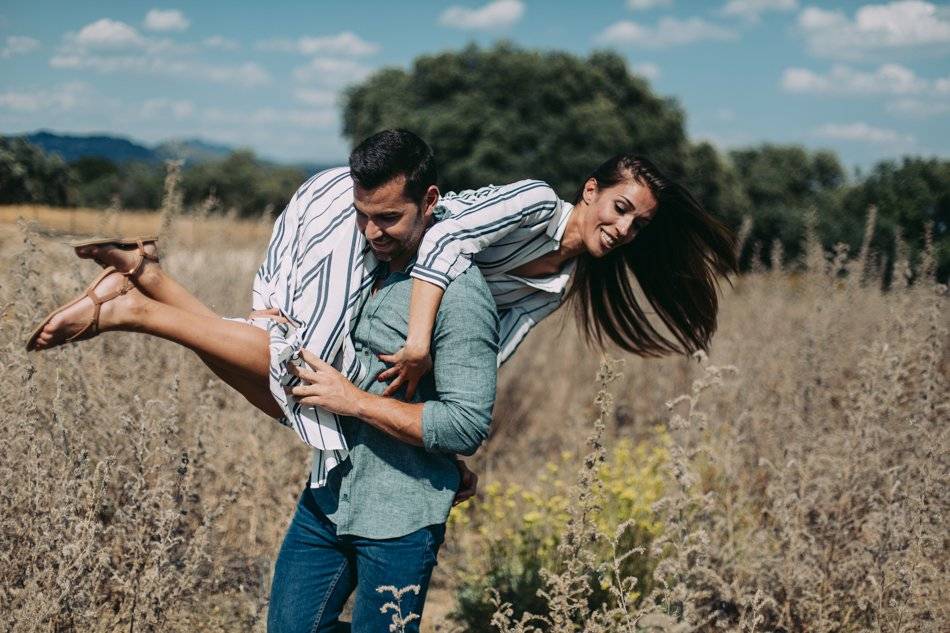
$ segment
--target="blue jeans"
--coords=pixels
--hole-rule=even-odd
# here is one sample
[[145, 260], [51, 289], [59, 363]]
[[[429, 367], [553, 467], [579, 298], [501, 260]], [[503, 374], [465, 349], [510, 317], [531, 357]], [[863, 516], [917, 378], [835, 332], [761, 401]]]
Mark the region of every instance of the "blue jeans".
[[[421, 616], [428, 585], [444, 535], [445, 524], [431, 525], [401, 537], [388, 539], [372, 539], [350, 535], [337, 535], [335, 525], [319, 510], [308, 488], [303, 491], [277, 558], [272, 585], [267, 628], [268, 633], [341, 633], [350, 630], [350, 625], [337, 620], [351, 592], [356, 591], [351, 630], [358, 632], [388, 631], [394, 612], [380, 613], [384, 603], [396, 601], [390, 592], [378, 592], [377, 587], [389, 585], [398, 588], [419, 584], [419, 595], [409, 591], [402, 595], [400, 607], [403, 618], [412, 612]], [[406, 624], [406, 631], [419, 631], [419, 619]]]

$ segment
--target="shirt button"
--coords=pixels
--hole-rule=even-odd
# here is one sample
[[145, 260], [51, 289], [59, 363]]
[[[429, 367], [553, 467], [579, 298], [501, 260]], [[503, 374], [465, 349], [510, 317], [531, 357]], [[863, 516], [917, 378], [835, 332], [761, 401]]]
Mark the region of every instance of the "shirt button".
[[348, 494], [343, 494], [342, 497], [343, 502], [348, 501]]

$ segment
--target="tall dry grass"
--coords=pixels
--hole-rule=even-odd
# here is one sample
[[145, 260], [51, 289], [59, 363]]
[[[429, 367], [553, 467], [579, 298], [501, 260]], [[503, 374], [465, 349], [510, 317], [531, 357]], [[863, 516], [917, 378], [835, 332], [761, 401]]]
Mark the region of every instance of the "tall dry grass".
[[[625, 360], [623, 367], [597, 373], [606, 355], [580, 343], [567, 313], [543, 323], [502, 371], [493, 436], [474, 461], [482, 484], [536, 481], [546, 462], [566, 451], [576, 457], [561, 468], [579, 481], [571, 504], [576, 516], [561, 539], [562, 561], [547, 571], [546, 612], [523, 616], [518, 604], [499, 605], [494, 631], [547, 630], [930, 631], [946, 630], [948, 620], [947, 545], [943, 521], [948, 507], [947, 295], [928, 278], [928, 262], [918, 263], [915, 284], [905, 284], [911, 264], [899, 261], [896, 287], [881, 292], [868, 254], [823, 253], [812, 239], [805, 263], [745, 275], [724, 291], [720, 330], [709, 359]], [[251, 279], [267, 240], [269, 219], [256, 223], [206, 217], [209, 210], [184, 210], [172, 198], [161, 217], [136, 218], [118, 210], [93, 213], [79, 231], [50, 210], [36, 212], [44, 227], [0, 225], [0, 363], [3, 367], [0, 484], [0, 628], [13, 631], [263, 631], [271, 566], [308, 469], [308, 452], [288, 430], [271, 422], [213, 377], [195, 357], [169, 342], [119, 332], [30, 357], [21, 348], [36, 318], [80, 290], [98, 269], [59, 244], [61, 233], [143, 232], [165, 226], [165, 266], [222, 314], [242, 314], [248, 309]], [[665, 531], [644, 554], [657, 558], [653, 596], [596, 610], [585, 599], [585, 583], [611, 574], [622, 599], [633, 581], [612, 573], [612, 561], [594, 558], [589, 544], [616, 536], [598, 533], [589, 519], [597, 470], [619, 437], [649, 443], [659, 423], [673, 438], [667, 492], [654, 510]], [[453, 589], [478, 550], [477, 535], [460, 529], [448, 534], [423, 627], [448, 631]]]

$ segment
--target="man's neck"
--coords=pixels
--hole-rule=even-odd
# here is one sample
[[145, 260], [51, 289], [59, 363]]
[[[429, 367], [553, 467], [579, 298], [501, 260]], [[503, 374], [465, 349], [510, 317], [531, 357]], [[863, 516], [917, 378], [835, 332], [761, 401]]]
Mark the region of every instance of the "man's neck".
[[390, 274], [394, 272], [403, 272], [414, 255], [414, 254], [406, 255], [392, 259], [387, 262], [388, 266], [388, 273]]

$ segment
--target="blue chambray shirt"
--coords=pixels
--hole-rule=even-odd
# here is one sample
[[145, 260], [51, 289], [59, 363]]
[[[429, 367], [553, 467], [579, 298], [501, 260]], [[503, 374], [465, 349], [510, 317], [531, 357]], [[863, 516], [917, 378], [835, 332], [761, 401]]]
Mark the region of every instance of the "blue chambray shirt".
[[[421, 380], [413, 401], [424, 402], [422, 422], [424, 448], [404, 443], [356, 418], [342, 418], [342, 429], [349, 448], [349, 458], [329, 472], [327, 486], [310, 490], [321, 511], [337, 526], [337, 533], [377, 539], [401, 537], [428, 525], [445, 523], [460, 479], [452, 454], [472, 455], [488, 435], [496, 389], [498, 342], [498, 320], [495, 303], [482, 274], [473, 266], [447, 285], [434, 326], [431, 350], [434, 370]], [[405, 271], [388, 273], [378, 291], [368, 298], [355, 323], [352, 337], [358, 358], [368, 369], [366, 377], [359, 386], [370, 393], [382, 393], [387, 383], [376, 381], [376, 375], [387, 366], [376, 355], [398, 351], [406, 341], [412, 280], [412, 262]]]

